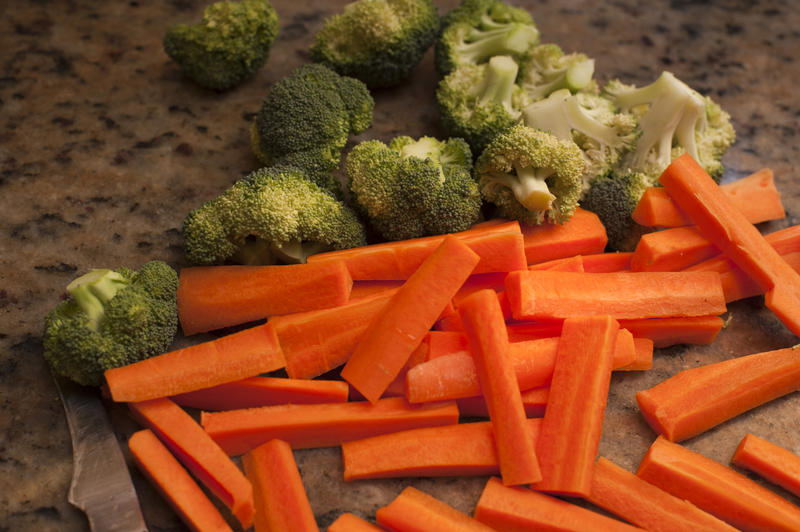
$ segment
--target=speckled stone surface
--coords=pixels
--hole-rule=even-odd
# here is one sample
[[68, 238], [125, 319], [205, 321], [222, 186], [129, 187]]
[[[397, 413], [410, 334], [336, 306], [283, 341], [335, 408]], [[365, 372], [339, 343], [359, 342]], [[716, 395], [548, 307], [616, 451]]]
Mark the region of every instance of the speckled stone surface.
[[[203, 4], [192, 0], [101, 2], [78, 0], [0, 1], [0, 531], [79, 531], [89, 529], [85, 517], [66, 502], [71, 470], [71, 447], [62, 408], [41, 352], [42, 317], [59, 300], [66, 282], [91, 267], [141, 264], [157, 257], [177, 267], [184, 265], [180, 228], [185, 214], [257, 166], [249, 148], [248, 125], [271, 83], [308, 59], [308, 47], [324, 16], [342, 8], [343, 1], [318, 3], [274, 0], [281, 18], [280, 33], [267, 66], [241, 88], [221, 94], [200, 89], [185, 79], [162, 51], [161, 38], [168, 24], [198, 20]], [[546, 40], [594, 56], [599, 79], [617, 78], [644, 85], [666, 68], [704, 94], [712, 95], [731, 115], [739, 138], [725, 158], [727, 179], [735, 179], [766, 165], [773, 168], [789, 218], [763, 226], [765, 232], [798, 222], [800, 187], [797, 182], [799, 106], [796, 85], [800, 77], [800, 11], [793, 2], [689, 1], [658, 2], [526, 1]], [[633, 394], [684, 368], [798, 342], [755, 298], [730, 305], [730, 323], [712, 346], [658, 349], [652, 371], [614, 375], [600, 453], [633, 471], [654, 436], [637, 411]], [[425, 479], [344, 483], [338, 448], [295, 453], [319, 526], [325, 528], [343, 510], [370, 517], [407, 485], [414, 485], [470, 513], [486, 479]], [[404, 86], [376, 92], [375, 123], [361, 138], [441, 134], [433, 97], [436, 81], [429, 52]], [[800, 453], [799, 395], [793, 394], [757, 409], [685, 443], [689, 447], [727, 464], [739, 439], [749, 430]], [[181, 523], [138, 474], [133, 473], [150, 530], [182, 530]], [[108, 405], [122, 445], [136, 427], [123, 407]], [[441, 13], [454, 6], [453, 0], [439, 3]]]

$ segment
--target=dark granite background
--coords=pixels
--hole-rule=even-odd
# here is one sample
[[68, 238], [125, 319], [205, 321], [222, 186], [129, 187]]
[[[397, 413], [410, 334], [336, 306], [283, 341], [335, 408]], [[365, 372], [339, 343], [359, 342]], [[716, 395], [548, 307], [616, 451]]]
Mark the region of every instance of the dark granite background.
[[[85, 517], [66, 502], [71, 472], [71, 447], [62, 408], [41, 352], [42, 318], [59, 300], [67, 282], [92, 267], [138, 266], [149, 259], [162, 259], [177, 267], [184, 265], [180, 228], [185, 214], [258, 165], [249, 150], [248, 125], [270, 85], [308, 58], [308, 48], [325, 15], [339, 11], [345, 2], [273, 2], [282, 19], [280, 33], [267, 66], [242, 87], [222, 94], [200, 89], [186, 80], [161, 50], [161, 38], [168, 24], [198, 20], [204, 3], [190, 0], [101, 2], [80, 0], [0, 1], [0, 531], [86, 531]], [[682, 1], [664, 2], [554, 0], [518, 3], [531, 10], [545, 40], [594, 56], [599, 79], [617, 76], [631, 83], [646, 84], [666, 68], [701, 92], [712, 96], [731, 114], [739, 139], [725, 157], [727, 179], [735, 179], [766, 165], [773, 169], [788, 212], [787, 220], [763, 226], [765, 232], [798, 222], [800, 186], [795, 182], [800, 114], [796, 85], [800, 79], [800, 11], [792, 1]], [[681, 369], [763, 350], [792, 345], [798, 341], [755, 298], [730, 305], [730, 323], [712, 346], [659, 349], [653, 371], [614, 376], [601, 453], [633, 471], [654, 436], [639, 415], [632, 395]], [[342, 483], [338, 448], [295, 453], [320, 527], [325, 527], [345, 509], [368, 517], [410, 483], [470, 513], [486, 479], [449, 479]], [[404, 86], [376, 92], [375, 123], [361, 138], [441, 134], [433, 97], [436, 81], [429, 52]], [[800, 453], [799, 395], [791, 394], [687, 442], [689, 447], [726, 463], [746, 430]], [[138, 475], [133, 474], [151, 530], [180, 530], [183, 526]], [[121, 442], [136, 428], [123, 407], [108, 405]], [[437, 2], [442, 13], [456, 2]]]

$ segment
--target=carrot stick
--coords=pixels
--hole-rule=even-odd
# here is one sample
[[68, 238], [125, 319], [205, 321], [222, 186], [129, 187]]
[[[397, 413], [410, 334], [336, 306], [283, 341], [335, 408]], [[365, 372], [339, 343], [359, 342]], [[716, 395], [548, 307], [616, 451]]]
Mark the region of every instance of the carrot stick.
[[179, 318], [184, 336], [245, 323], [277, 315], [338, 306], [348, 301], [352, 285], [352, 280], [345, 264], [341, 262], [329, 262], [325, 264], [304, 264], [269, 266], [215, 266], [182, 268], [180, 272], [177, 296]]
[[[342, 448], [345, 481], [372, 478], [463, 476], [495, 475], [500, 473], [491, 422], [474, 422], [401, 431], [343, 443]], [[528, 419], [526, 423], [530, 439], [537, 440], [541, 419]]]
[[383, 529], [377, 527], [352, 513], [344, 512], [327, 528], [327, 532], [381, 532]]
[[528, 265], [560, 258], [604, 252], [607, 242], [607, 235], [604, 227], [597, 215], [584, 209], [578, 208], [570, 219], [565, 224], [545, 224], [533, 226], [522, 224], [521, 228], [525, 244], [525, 253]]
[[[549, 395], [549, 387], [541, 387], [527, 390], [521, 391], [521, 397], [525, 413], [527, 418], [543, 418]], [[489, 418], [488, 408], [482, 395], [475, 396], [462, 398], [456, 400], [461, 417], [478, 417]]]
[[633, 361], [627, 365], [615, 368], [615, 371], [638, 371], [651, 369], [653, 364], [653, 356], [654, 346], [653, 341], [648, 338], [637, 338], [633, 337], [635, 357]]
[[679, 344], [706, 345], [711, 344], [723, 327], [724, 323], [720, 316], [709, 315], [705, 316], [675, 317], [635, 319], [619, 319], [620, 326], [630, 331], [637, 338], [646, 338], [651, 340], [655, 348], [661, 348]]
[[800, 497], [800, 456], [786, 449], [748, 432], [743, 438], [735, 451], [732, 461], [735, 465], [751, 471], [794, 494]]
[[690, 155], [684, 154], [673, 161], [661, 175], [660, 181], [677, 205], [686, 212], [707, 238], [763, 288], [766, 294], [765, 301], [767, 307], [795, 334], [800, 335], [800, 274], [794, 271], [753, 225], [737, 210], [733, 207], [714, 181]]
[[576, 255], [570, 257], [554, 259], [547, 261], [533, 264], [528, 267], [529, 270], [542, 270], [563, 271], [582, 272], [584, 271], [583, 258], [581, 255]]
[[528, 433], [525, 424], [526, 418], [514, 369], [502, 311], [494, 291], [482, 290], [466, 298], [458, 308], [470, 346], [478, 378], [494, 429], [495, 440], [503, 482], [510, 485], [534, 482], [542, 479], [535, 449], [535, 444]]
[[454, 403], [444, 403], [410, 406], [404, 398], [384, 398], [374, 404], [364, 401], [341, 403], [297, 405], [289, 404], [220, 412], [201, 412], [201, 423], [206, 432], [230, 455], [242, 454], [271, 439], [282, 439], [296, 449], [336, 446], [348, 441], [400, 430], [422, 427], [452, 424], [458, 422], [458, 410]]
[[719, 250], [694, 226], [681, 226], [648, 233], [642, 236], [636, 246], [631, 259], [631, 271], [677, 271], [719, 254]]
[[176, 395], [254, 376], [284, 367], [285, 360], [274, 330], [270, 324], [263, 324], [212, 340], [139, 361], [135, 363], [105, 371], [105, 377], [112, 399], [119, 402], [139, 401]]
[[767, 530], [774, 531], [800, 531], [800, 509], [771, 491], [728, 467], [659, 436], [648, 450], [637, 471], [637, 476], [686, 501], [744, 531], [762, 532]]
[[349, 394], [349, 386], [342, 381], [326, 380], [315, 380], [257, 376], [225, 384], [172, 396], [172, 400], [181, 406], [213, 411], [249, 408], [288, 403], [301, 404], [347, 402]]
[[196, 532], [227, 531], [232, 530], [217, 509], [188, 473], [150, 430], [145, 429], [134, 433], [127, 441], [132, 456], [139, 469], [160, 493], [187, 526]]
[[474, 514], [476, 519], [499, 531], [520, 532], [538, 530], [569, 532], [594, 532], [601, 531], [608, 532], [641, 530], [630, 525], [555, 497], [525, 488], [504, 486], [496, 477], [491, 477], [487, 483], [476, 506]]
[[605, 253], [598, 253], [581, 256], [583, 263], [585, 272], [594, 273], [606, 273], [630, 270], [630, 265], [633, 252], [609, 252]]
[[485, 273], [473, 274], [466, 280], [453, 298], [453, 302], [457, 305], [462, 300], [476, 291], [489, 288], [499, 292], [504, 289], [505, 276], [507, 272], [495, 272], [493, 273]]
[[147, 401], [129, 403], [129, 407], [135, 418], [144, 426], [152, 430], [177, 459], [201, 482], [230, 509], [245, 529], [249, 528], [253, 523], [254, 505], [252, 486], [245, 476], [234, 463], [191, 416], [168, 398], [160, 398]]
[[463, 351], [469, 351], [469, 340], [463, 332], [455, 331], [430, 331], [427, 335], [425, 341], [428, 345], [428, 354], [426, 360], [430, 360], [441, 356]]
[[673, 495], [640, 478], [601, 456], [595, 464], [592, 479], [592, 488], [588, 500], [594, 504], [646, 530], [656, 532], [673, 532], [682, 530], [702, 532], [736, 532], [734, 528], [710, 514], [698, 508], [689, 502]]
[[791, 347], [777, 350], [748, 355], [681, 371], [650, 389], [640, 391], [635, 395], [644, 418], [655, 431], [671, 441], [681, 441], [701, 433], [746, 411], [800, 388], [800, 352]]
[[369, 325], [341, 372], [341, 376], [371, 402], [376, 402], [397, 375], [463, 283], [473, 271], [480, 257], [456, 237], [446, 236], [442, 243], [406, 281]]
[[242, 456], [242, 464], [246, 475], [253, 485], [255, 504], [255, 530], [260, 531], [280, 531], [319, 532], [291, 447], [286, 442], [279, 440], [270, 440]]
[[[762, 295], [764, 291], [753, 279], [732, 263], [730, 269], [720, 274], [724, 295], [725, 293], [726, 302], [730, 302], [758, 295]], [[800, 272], [800, 252], [792, 252], [781, 255], [793, 270]]]
[[506, 327], [509, 337], [509, 341], [513, 343], [530, 340], [555, 337], [560, 336], [563, 324], [563, 320], [550, 320], [552, 321], [534, 322], [515, 322], [507, 323]]
[[[406, 378], [408, 371], [425, 361], [428, 357], [428, 348], [427, 344], [423, 342], [413, 351], [406, 364], [393, 381], [387, 387], [382, 396], [383, 397], [405, 397], [406, 393]], [[351, 397], [360, 395], [357, 390], [351, 387]], [[359, 397], [360, 400], [365, 398]]]
[[568, 495], [587, 496], [591, 489], [591, 476], [599, 445], [612, 368], [614, 347], [618, 334], [618, 323], [609, 316], [589, 316], [565, 320], [558, 348], [548, 401], [536, 449], [542, 463], [542, 480], [532, 486], [538, 490]]
[[439, 532], [491, 532], [492, 529], [434, 497], [413, 487], [408, 486], [392, 501], [387, 505], [378, 509], [376, 513], [376, 520], [378, 524], [390, 530], [414, 532], [423, 532], [429, 530], [435, 530]]
[[584, 273], [544, 271], [518, 271], [509, 273], [506, 279], [506, 292], [514, 318], [519, 320], [544, 319], [559, 319], [594, 314], [607, 314], [619, 319], [707, 315], [724, 313], [726, 309], [719, 275], [713, 272], [640, 272]]
[[352, 302], [366, 297], [370, 297], [388, 290], [397, 289], [403, 282], [403, 280], [363, 280], [361, 281], [354, 281], [351, 291], [349, 301]]

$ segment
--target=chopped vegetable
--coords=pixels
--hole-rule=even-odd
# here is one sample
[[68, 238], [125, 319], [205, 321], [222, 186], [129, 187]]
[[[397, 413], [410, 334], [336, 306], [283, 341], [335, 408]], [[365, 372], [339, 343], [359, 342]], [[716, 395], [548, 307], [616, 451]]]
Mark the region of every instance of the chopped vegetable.
[[524, 238], [525, 254], [528, 263], [533, 264], [561, 258], [604, 252], [608, 239], [605, 229], [596, 214], [578, 207], [570, 219], [563, 224], [549, 224], [537, 225], [521, 224], [521, 230]]
[[348, 512], [344, 512], [327, 528], [327, 532], [382, 532], [382, 529], [375, 526], [354, 514]]
[[784, 448], [748, 432], [741, 440], [732, 459], [733, 464], [753, 472], [772, 483], [780, 486], [793, 494], [800, 496], [800, 456]]
[[719, 254], [719, 249], [715, 246], [694, 226], [689, 225], [670, 228], [642, 235], [634, 250], [630, 266], [631, 271], [678, 271]]
[[376, 513], [376, 520], [379, 525], [394, 530], [435, 530], [439, 532], [491, 532], [492, 529], [441, 501], [409, 485], [394, 499], [387, 505], [378, 509]]
[[716, 315], [652, 318], [636, 319], [619, 319], [620, 326], [631, 331], [635, 338], [646, 338], [652, 341], [654, 347], [659, 348], [667, 347], [678, 344], [707, 345], [712, 343], [724, 326], [722, 318]]

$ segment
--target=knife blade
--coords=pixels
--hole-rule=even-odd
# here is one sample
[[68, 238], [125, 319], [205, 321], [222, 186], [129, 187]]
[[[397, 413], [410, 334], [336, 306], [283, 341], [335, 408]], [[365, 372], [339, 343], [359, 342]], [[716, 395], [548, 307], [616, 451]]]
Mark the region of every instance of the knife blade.
[[73, 455], [73, 474], [68, 497], [69, 502], [86, 513], [92, 532], [148, 532], [125, 460], [103, 404], [99, 397], [96, 389], [78, 385], [66, 379], [53, 375], [64, 408], [72, 441]]

